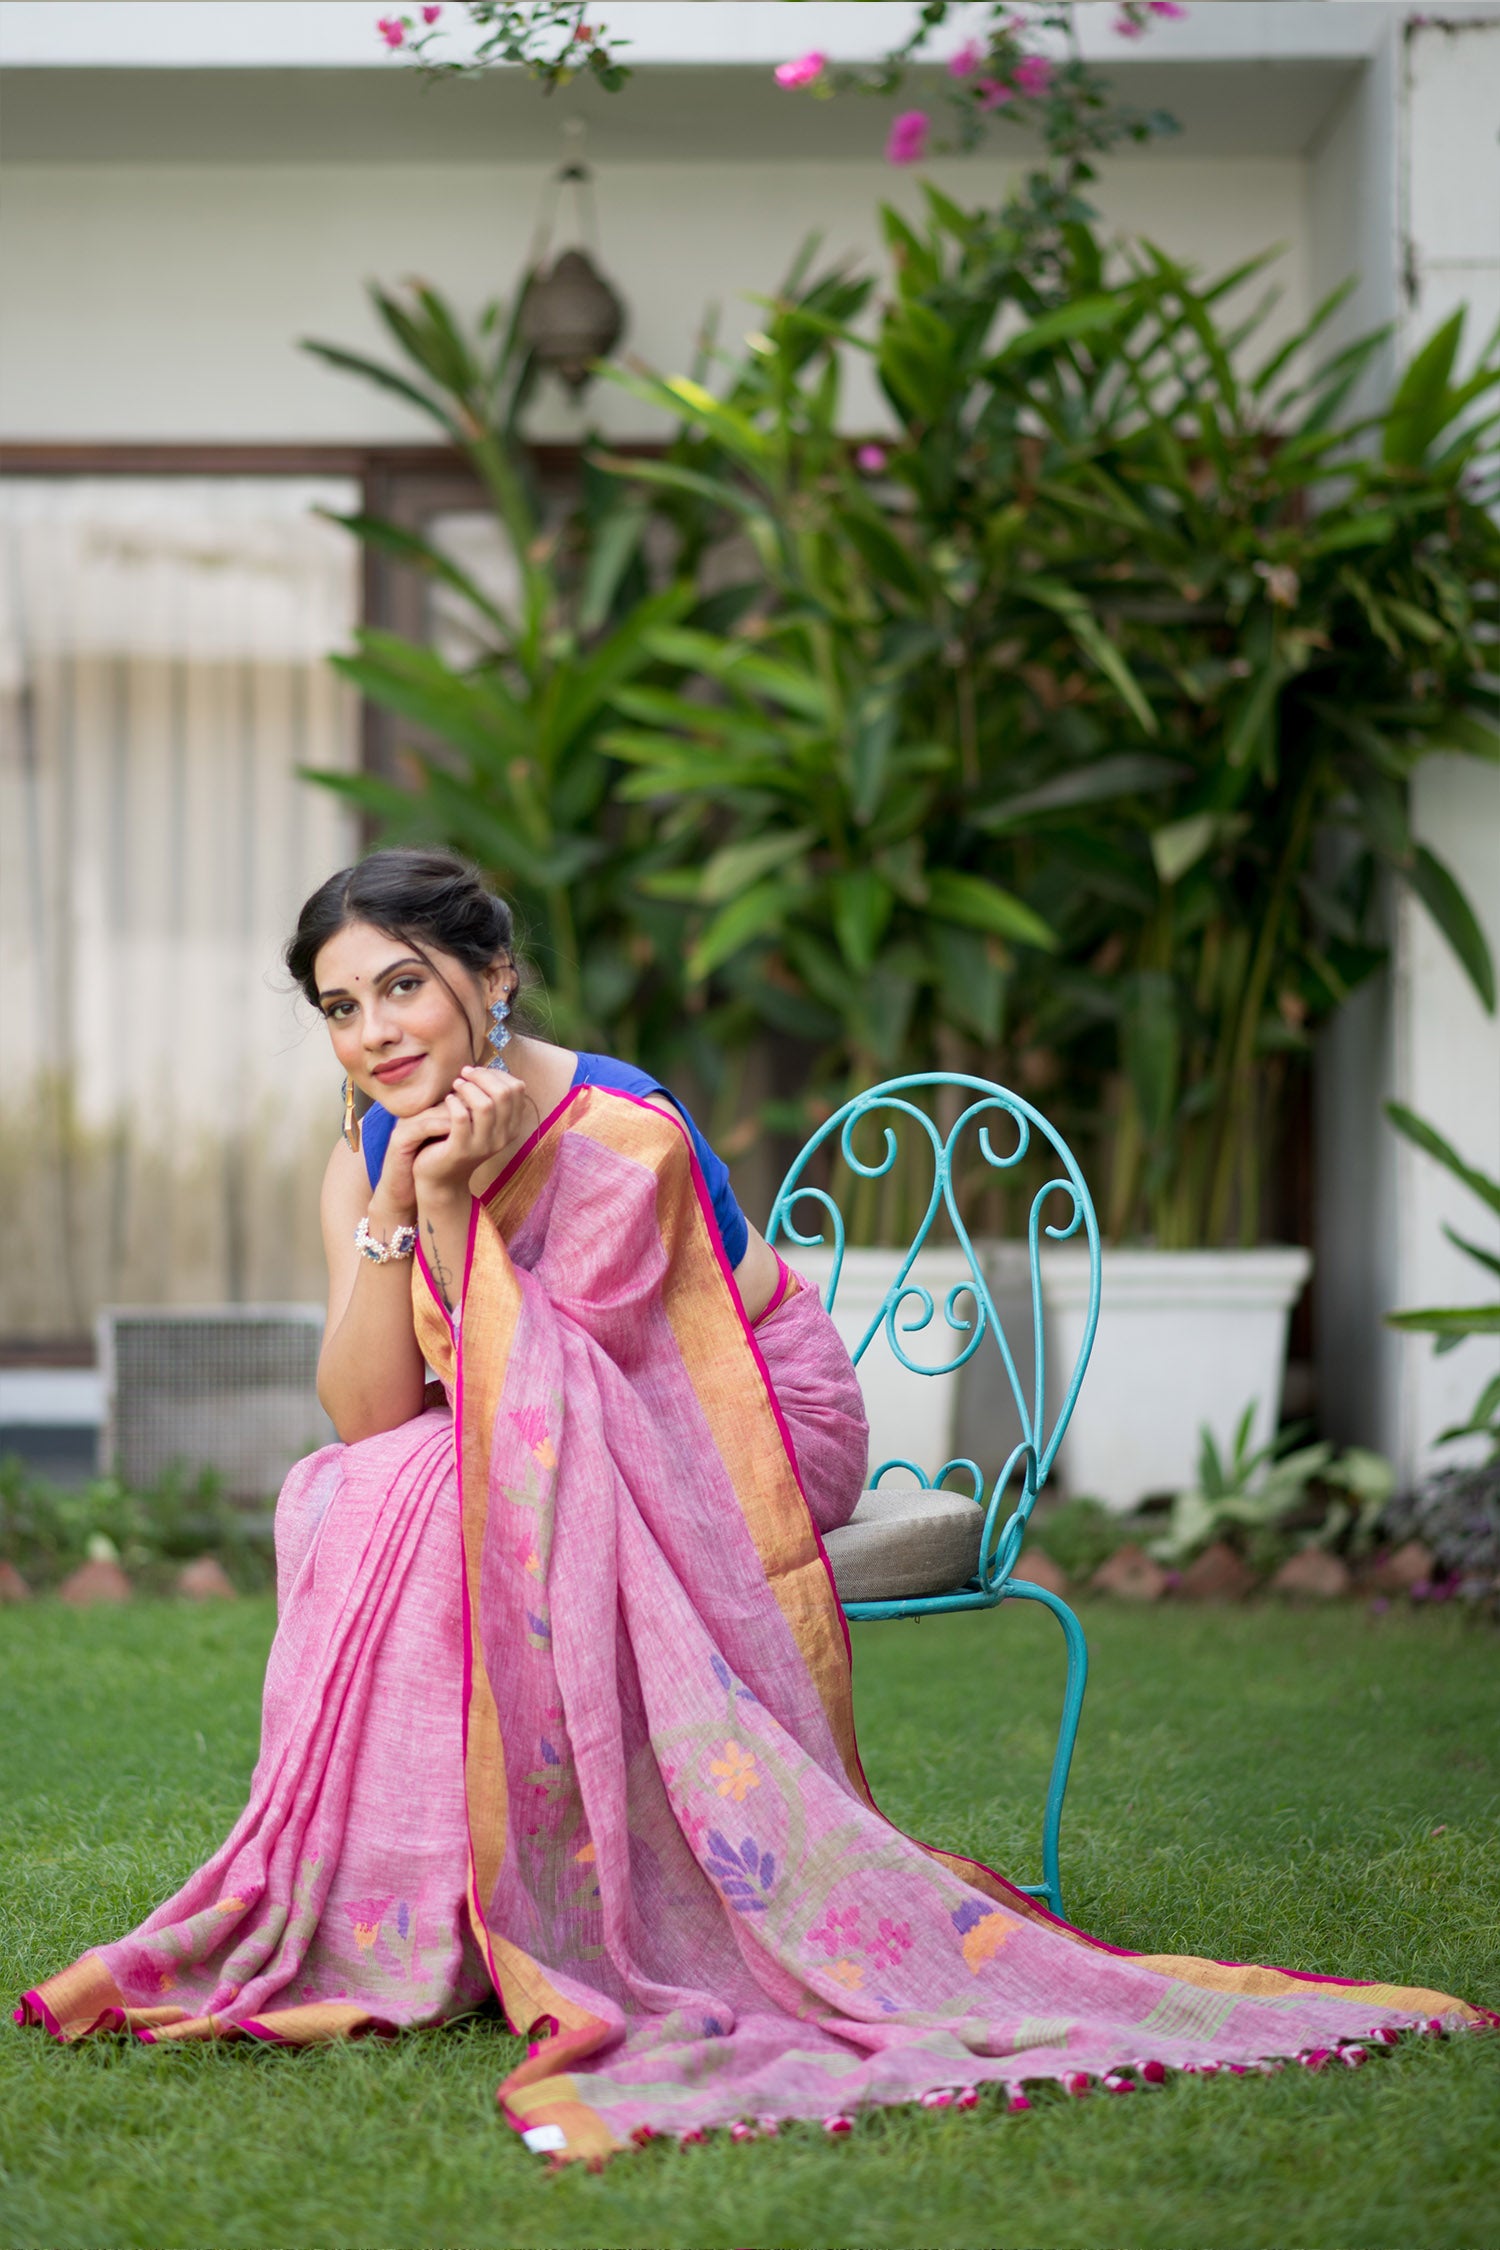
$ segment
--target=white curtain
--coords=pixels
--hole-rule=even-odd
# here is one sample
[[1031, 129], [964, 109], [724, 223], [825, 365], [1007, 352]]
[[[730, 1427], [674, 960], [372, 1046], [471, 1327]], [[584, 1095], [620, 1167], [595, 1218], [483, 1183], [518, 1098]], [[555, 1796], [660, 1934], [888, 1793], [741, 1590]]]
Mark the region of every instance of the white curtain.
[[196, 1303], [317, 1298], [323, 1290], [316, 1189], [338, 1122], [338, 1077], [320, 1024], [289, 992], [278, 956], [303, 897], [355, 851], [354, 823], [337, 798], [299, 778], [299, 767], [351, 768], [357, 760], [357, 705], [325, 663], [358, 621], [359, 565], [354, 541], [312, 511], [359, 504], [349, 480], [266, 477], [0, 478], [0, 931], [4, 952], [0, 1164], [6, 1243], [0, 1266], [0, 1335], [77, 1336], [104, 1302]]

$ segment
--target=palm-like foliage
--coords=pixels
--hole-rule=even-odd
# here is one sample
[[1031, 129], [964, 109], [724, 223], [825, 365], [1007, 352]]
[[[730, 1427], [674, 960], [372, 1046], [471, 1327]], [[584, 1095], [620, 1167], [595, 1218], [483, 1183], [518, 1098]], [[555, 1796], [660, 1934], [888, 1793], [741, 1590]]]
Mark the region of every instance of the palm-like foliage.
[[[1387, 1325], [1406, 1332], [1432, 1334], [1435, 1353], [1446, 1354], [1472, 1335], [1500, 1336], [1500, 1300], [1467, 1305], [1406, 1310], [1387, 1315]], [[1500, 1216], [1500, 1182], [1468, 1164], [1437, 1130], [1402, 1104], [1387, 1103], [1387, 1116], [1403, 1135], [1452, 1174], [1494, 1215]], [[1488, 1438], [1494, 1454], [1500, 1457], [1500, 1377], [1498, 1373], [1485, 1384], [1466, 1422], [1443, 1432], [1439, 1443], [1474, 1435]], [[1500, 1277], [1500, 1255], [1445, 1225], [1443, 1231], [1452, 1244], [1480, 1266], [1490, 1278]]]
[[545, 522], [516, 425], [529, 388], [531, 367], [515, 330], [493, 306], [468, 338], [436, 291], [418, 286], [407, 302], [376, 289], [373, 300], [405, 363], [394, 368], [329, 344], [309, 344], [323, 360], [391, 390], [436, 423], [475, 469], [517, 570], [517, 598], [508, 609], [431, 542], [398, 524], [362, 515], [339, 518], [362, 541], [459, 596], [481, 651], [472, 663], [449, 662], [428, 644], [369, 629], [335, 666], [364, 696], [399, 715], [413, 730], [402, 755], [409, 785], [373, 774], [311, 776], [352, 800], [377, 825], [382, 842], [440, 839], [485, 865], [516, 904], [521, 931], [545, 970], [557, 1030], [568, 1042], [634, 1051], [670, 1040], [676, 1022], [674, 916], [644, 919], [634, 906], [636, 879], [666, 856], [647, 819], [618, 804], [600, 736], [615, 691], [653, 665], [652, 634], [687, 614], [694, 598], [685, 584], [650, 590], [639, 558], [644, 519], [613, 482], [593, 477], [573, 519]]
[[[1254, 364], [1259, 311], [1236, 323], [1226, 308], [1254, 265], [1207, 286], [1148, 246], [1116, 277], [1083, 224], [1067, 225], [1050, 264], [1001, 217], [966, 213], [930, 189], [924, 234], [887, 214], [891, 291], [870, 337], [852, 325], [865, 296], [839, 279], [782, 299], [720, 400], [692, 382], [628, 382], [684, 419], [676, 455], [648, 473], [657, 490], [743, 525], [762, 561], [771, 607], [728, 637], [657, 645], [701, 682], [687, 697], [621, 696], [634, 725], [609, 739], [640, 771], [630, 791], [695, 813], [704, 865], [673, 884], [703, 912], [691, 968], [735, 982], [769, 1022], [820, 1030], [839, 1069], [957, 1059], [942, 1027], [1002, 1072], [1065, 1075], [1078, 1116], [1112, 1114], [1111, 1227], [1177, 1245], [1257, 1238], [1262, 1164], [1286, 1061], [1382, 957], [1374, 899], [1381, 867], [1415, 888], [1490, 1006], [1494, 973], [1476, 919], [1452, 877], [1409, 830], [1406, 782], [1434, 750], [1500, 751], [1489, 647], [1500, 542], [1487, 502], [1499, 360], [1492, 347], [1466, 382], [1454, 379], [1462, 316], [1431, 340], [1376, 425], [1349, 419], [1348, 400], [1382, 340], [1373, 337], [1312, 366], [1314, 340], [1338, 302]], [[878, 478], [860, 477], [837, 433], [839, 357], [869, 352], [900, 433]]]

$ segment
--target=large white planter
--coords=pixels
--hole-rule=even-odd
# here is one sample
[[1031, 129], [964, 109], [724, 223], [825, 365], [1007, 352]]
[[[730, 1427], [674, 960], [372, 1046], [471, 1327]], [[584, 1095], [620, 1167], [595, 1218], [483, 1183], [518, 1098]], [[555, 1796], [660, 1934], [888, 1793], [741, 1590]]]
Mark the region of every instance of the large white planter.
[[[1196, 1482], [1201, 1429], [1206, 1424], [1225, 1453], [1246, 1407], [1255, 1403], [1254, 1443], [1265, 1443], [1278, 1426], [1289, 1316], [1311, 1270], [1310, 1252], [1300, 1247], [1169, 1252], [1105, 1248], [1100, 1319], [1089, 1368], [1056, 1468], [1068, 1493], [1093, 1496], [1115, 1511], [1126, 1511], [1151, 1494], [1176, 1491]], [[1060, 1397], [1082, 1339], [1089, 1294], [1088, 1254], [1069, 1245], [1043, 1251], [1042, 1272], [1047, 1335], [1049, 1401]]]
[[[895, 1456], [912, 1461], [931, 1477], [953, 1453], [959, 1379], [955, 1373], [923, 1375], [903, 1366], [892, 1351], [884, 1326], [870, 1341], [857, 1370], [870, 1423], [870, 1469]], [[896, 1316], [902, 1349], [917, 1366], [944, 1368], [962, 1351], [969, 1337], [949, 1327], [944, 1313], [949, 1291], [970, 1278], [968, 1260], [960, 1250], [949, 1247], [922, 1251], [908, 1280], [930, 1290], [935, 1308], [928, 1327], [908, 1335], [903, 1324], [921, 1315], [920, 1301], [908, 1299]], [[877, 1314], [898, 1269], [900, 1253], [892, 1249], [852, 1249], [846, 1252], [832, 1314], [836, 1328], [852, 1354]], [[832, 1267], [832, 1250], [803, 1250], [785, 1240], [778, 1246], [789, 1265], [815, 1285], [825, 1300]], [[955, 1306], [960, 1318], [972, 1319], [974, 1303], [966, 1296]], [[986, 1337], [980, 1352], [992, 1349]]]

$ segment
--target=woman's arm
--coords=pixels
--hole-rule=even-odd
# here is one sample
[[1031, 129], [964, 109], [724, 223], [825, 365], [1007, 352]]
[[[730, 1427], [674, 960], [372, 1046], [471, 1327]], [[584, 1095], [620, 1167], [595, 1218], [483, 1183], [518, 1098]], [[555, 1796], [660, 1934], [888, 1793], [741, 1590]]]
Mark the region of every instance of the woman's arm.
[[464, 1071], [442, 1104], [399, 1123], [391, 1136], [378, 1185], [371, 1194], [363, 1160], [341, 1143], [334, 1148], [325, 1176], [322, 1201], [323, 1232], [330, 1279], [329, 1307], [318, 1377], [319, 1397], [345, 1444], [397, 1427], [421, 1410], [426, 1373], [413, 1322], [410, 1258], [378, 1264], [359, 1254], [353, 1238], [362, 1217], [376, 1240], [390, 1243], [398, 1226], [416, 1225], [427, 1267], [450, 1311], [458, 1307], [472, 1206], [471, 1178], [499, 1160], [525, 1130], [527, 1096], [519, 1079], [477, 1066]]
[[318, 1396], [344, 1443], [353, 1443], [409, 1420], [421, 1410], [426, 1372], [414, 1329], [409, 1258], [378, 1265], [359, 1255], [353, 1239], [360, 1219], [368, 1217], [371, 1235], [389, 1243], [397, 1226], [416, 1222], [416, 1201], [410, 1185], [410, 1162], [388, 1161], [373, 1196], [363, 1158], [337, 1142], [325, 1173], [321, 1203], [322, 1228], [329, 1276], [328, 1313], [318, 1371]]

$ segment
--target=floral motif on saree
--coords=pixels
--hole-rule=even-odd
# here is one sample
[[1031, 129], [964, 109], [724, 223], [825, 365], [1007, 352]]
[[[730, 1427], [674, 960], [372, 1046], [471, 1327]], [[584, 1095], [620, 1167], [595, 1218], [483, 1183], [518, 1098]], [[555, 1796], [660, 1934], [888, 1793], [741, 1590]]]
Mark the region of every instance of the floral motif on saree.
[[445, 2019], [493, 1989], [532, 2050], [499, 2089], [504, 2115], [538, 2147], [591, 2162], [656, 2132], [687, 2135], [764, 2118], [843, 2119], [863, 2105], [962, 2099], [984, 2083], [1135, 2084], [1175, 2070], [1245, 2069], [1486, 2015], [1445, 1994], [1116, 1950], [1059, 1921], [987, 1868], [906, 1839], [874, 1807], [855, 1746], [848, 1639], [815, 1522], [828, 1490], [858, 1491], [864, 1464], [852, 1373], [814, 1296], [791, 1297], [758, 1334], [745, 1324], [684, 1128], [650, 1103], [586, 1086], [573, 1090], [473, 1214], [460, 1307], [451, 1319], [422, 1266], [412, 1280], [419, 1338], [455, 1409], [299, 1466], [282, 1497], [283, 1615], [268, 1672], [263, 1748], [246, 1814], [220, 1852], [132, 1937], [99, 1950], [27, 1996], [20, 2012], [64, 2037], [123, 2024], [149, 2037], [246, 2036], [300, 2040]]

